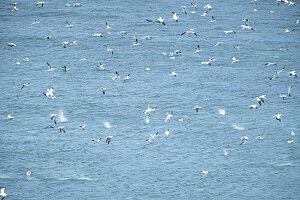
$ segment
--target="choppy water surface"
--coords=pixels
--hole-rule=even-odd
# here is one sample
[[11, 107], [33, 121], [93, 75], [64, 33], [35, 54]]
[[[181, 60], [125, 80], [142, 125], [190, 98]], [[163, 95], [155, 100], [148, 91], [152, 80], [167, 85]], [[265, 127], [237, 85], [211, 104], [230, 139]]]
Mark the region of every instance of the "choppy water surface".
[[[193, 14], [189, 1], [95, 1], [81, 0], [81, 7], [74, 7], [74, 2], [53, 0], [45, 3], [43, 8], [35, 7], [35, 1], [18, 1], [18, 11], [12, 12], [13, 5], [0, 1], [0, 88], [1, 92], [0, 99], [0, 187], [6, 187], [7, 199], [202, 199], [296, 199], [300, 197], [299, 116], [300, 101], [299, 78], [289, 76], [288, 72], [295, 70], [299, 73], [299, 30], [300, 24], [296, 25], [296, 20], [300, 19], [299, 4], [289, 6], [283, 3], [278, 6], [274, 1], [258, 1], [258, 5], [248, 1], [193, 1], [198, 7]], [[255, 97], [267, 94], [267, 100], [256, 110], [250, 110], [248, 106], [257, 103]], [[249, 23], [256, 31], [240, 30], [243, 18], [249, 18]], [[109, 145], [104, 142], [95, 144], [91, 141], [111, 135], [115, 136]], [[146, 19], [154, 20], [161, 16], [165, 18], [166, 26], [148, 23]], [[55, 99], [46, 98], [43, 94], [50, 86], [55, 89]], [[287, 93], [288, 86], [292, 86], [291, 97], [281, 100], [279, 93]], [[281, 67], [286, 67], [274, 81], [268, 79]], [[198, 36], [179, 34], [194, 27]], [[178, 49], [183, 53], [170, 60], [169, 53]], [[62, 42], [77, 40], [77, 45], [62, 47]], [[213, 8], [206, 16], [201, 16], [209, 2]], [[149, 106], [158, 108], [149, 115], [143, 113]], [[211, 66], [200, 64], [210, 58], [216, 58]], [[159, 135], [150, 143], [145, 139], [159, 131]], [[58, 113], [56, 126], [50, 118], [51, 113]], [[241, 146], [240, 138], [246, 135], [251, 139]], [[179, 15], [179, 23], [172, 20], [172, 11]], [[112, 80], [114, 71], [119, 71], [121, 79]], [[163, 122], [168, 112], [174, 115], [169, 122]], [[283, 114], [281, 123], [272, 117], [279, 113]], [[47, 73], [47, 62], [57, 69]], [[26, 169], [32, 170], [31, 179], [26, 179]], [[114, 55], [110, 54], [103, 45], [107, 45], [114, 50]], [[65, 126], [66, 134], [58, 131], [58, 126]], [[97, 89], [101, 87], [107, 88], [105, 96]], [[284, 33], [284, 27], [296, 30], [291, 33]], [[195, 54], [195, 48], [199, 44], [203, 51]], [[196, 104], [202, 107], [197, 114], [193, 109]], [[99, 63], [104, 63], [105, 71], [98, 70]], [[127, 81], [122, 80], [129, 72], [132, 78]], [[24, 82], [29, 82], [31, 86], [20, 89]], [[73, 24], [73, 28], [66, 28], [66, 20]], [[235, 34], [223, 34], [227, 30], [236, 30]], [[103, 38], [91, 36], [95, 33], [103, 33]], [[171, 130], [167, 140], [164, 134], [166, 129]], [[65, 64], [71, 69], [66, 72], [61, 69]], [[237, 57], [240, 61], [233, 64], [231, 57]], [[168, 74], [173, 71], [178, 72], [177, 78]], [[141, 45], [132, 46], [136, 37]], [[8, 42], [16, 43], [17, 47], [6, 46]], [[13, 120], [5, 119], [8, 114], [15, 116]], [[111, 30], [105, 30], [105, 22], [109, 23]], [[152, 40], [142, 39], [146, 35], [153, 36]], [[186, 16], [180, 7], [185, 5], [187, 12]], [[278, 65], [265, 66], [266, 62], [273, 62]], [[79, 125], [86, 125], [86, 130], [80, 130]], [[259, 134], [264, 140], [254, 140]], [[51, 40], [44, 39], [48, 35], [54, 36]], [[213, 15], [217, 22], [209, 22]], [[44, 129], [50, 123], [54, 128]], [[239, 44], [240, 51], [232, 47]], [[224, 43], [219, 46], [214, 46], [219, 41]], [[41, 23], [32, 25], [35, 19]], [[128, 35], [120, 34], [124, 29]], [[29, 62], [23, 61], [28, 56]], [[288, 140], [295, 141], [289, 145]], [[208, 174], [200, 174], [207, 170]]]

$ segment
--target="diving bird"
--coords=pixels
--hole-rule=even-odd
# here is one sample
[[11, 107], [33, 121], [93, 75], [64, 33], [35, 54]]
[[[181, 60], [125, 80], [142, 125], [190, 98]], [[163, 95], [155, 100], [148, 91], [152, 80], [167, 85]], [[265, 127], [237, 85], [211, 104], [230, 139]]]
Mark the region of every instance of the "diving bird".
[[118, 78], [122, 78], [118, 75], [120, 74], [116, 71], [114, 73], [114, 77], [111, 79], [114, 80]]
[[74, 26], [71, 24], [67, 21], [65, 22], [67, 23], [66, 27], [71, 28]]
[[147, 113], [151, 114], [152, 111], [156, 110], [157, 107], [150, 107], [149, 104], [147, 108], [144, 112], [144, 114], [149, 114]]
[[8, 194], [4, 192], [5, 190], [5, 188], [1, 188], [0, 196], [2, 196], [2, 199], [0, 200], [4, 200]]
[[279, 114], [272, 116], [276, 118], [276, 121], [277, 119], [280, 123], [281, 121], [281, 116], [284, 114]]
[[291, 76], [293, 76], [297, 77], [296, 71], [293, 71], [289, 72], [290, 77]]
[[186, 6], [181, 6], [182, 10], [183, 10], [184, 14], [187, 14], [186, 10]]
[[45, 3], [46, 2], [37, 2], [36, 7], [40, 6], [43, 7]]
[[114, 136], [107, 136], [106, 139], [106, 143], [110, 144], [111, 140]]
[[176, 21], [177, 23], [179, 18], [175, 12], [172, 12], [173, 16], [172, 19]]
[[210, 21], [208, 22], [215, 22], [216, 21], [214, 17], [215, 16], [212, 16]]
[[207, 10], [200, 16], [206, 16], [208, 12]]
[[194, 34], [197, 38], [197, 34], [194, 29], [194, 28], [190, 29], [189, 30], [182, 33], [181, 34], [181, 35], [188, 34]]
[[25, 87], [29, 87], [30, 85], [30, 83], [24, 83], [21, 88], [22, 89]]
[[288, 87], [288, 93], [287, 91], [288, 96], [291, 96], [290, 91], [291, 93], [291, 86]]
[[198, 110], [203, 108], [202, 107], [197, 105], [193, 108], [196, 112], [200, 111]]

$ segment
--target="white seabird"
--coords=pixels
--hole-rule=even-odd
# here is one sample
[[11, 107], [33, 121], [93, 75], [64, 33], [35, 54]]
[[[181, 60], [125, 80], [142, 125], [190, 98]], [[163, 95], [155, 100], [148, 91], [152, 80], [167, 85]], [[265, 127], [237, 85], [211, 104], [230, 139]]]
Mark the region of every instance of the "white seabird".
[[224, 31], [225, 34], [233, 33], [237, 33], [235, 31], [231, 30], [227, 31]]
[[196, 53], [204, 51], [200, 48], [200, 45], [196, 45], [198, 46], [195, 48], [195, 51]]
[[80, 7], [82, 5], [80, 3], [76, 3], [75, 2], [74, 7]]
[[237, 45], [233, 47], [238, 50], [239, 51], [240, 51], [240, 47], [241, 46]]
[[47, 63], [48, 67], [48, 71], [47, 69], [48, 72], [53, 71], [57, 68], [53, 68], [49, 63]]
[[97, 91], [101, 91], [105, 96], [106, 92], [106, 88], [102, 87], [98, 89], [97, 90]]
[[277, 119], [280, 123], [281, 121], [281, 116], [284, 114], [279, 114], [272, 116], [276, 118], [276, 121]]
[[150, 107], [149, 104], [147, 108], [144, 112], [144, 114], [148, 114], [147, 113], [151, 114], [152, 111], [156, 110], [157, 107]]
[[181, 6], [182, 10], [183, 10], [184, 14], [187, 14], [186, 9], [185, 11], [186, 7], [187, 6]]
[[215, 46], [218, 46], [223, 44], [223, 43], [219, 41], [220, 42], [217, 42]]
[[232, 63], [234, 63], [240, 61], [238, 58], [234, 57], [232, 57], [232, 61], [233, 59]]
[[130, 78], [130, 74], [129, 74], [123, 79], [125, 80], [129, 80]]
[[36, 20], [33, 20], [35, 21], [31, 24], [39, 24], [41, 23]]
[[194, 29], [194, 28], [190, 29], [189, 30], [182, 33], [181, 34], [181, 35], [188, 34], [194, 34], [197, 38], [197, 34]]
[[290, 30], [286, 28], [285, 27], [285, 32], [287, 33], [291, 33], [296, 30], [294, 29]]
[[291, 86], [288, 87], [288, 93], [287, 91], [288, 96], [291, 96], [290, 91], [291, 93]]
[[48, 88], [46, 93], [42, 93], [48, 98], [52, 97], [51, 98], [53, 99], [56, 98], [54, 95], [55, 90], [52, 88], [49, 89]]
[[154, 38], [151, 36], [144, 36], [143, 39], [150, 40]]
[[209, 4], [208, 4], [205, 6], [203, 7], [206, 8], [209, 10], [213, 9], [211, 8], [213, 7]]
[[100, 63], [99, 66], [99, 70], [101, 70], [101, 71], [105, 70], [105, 69], [102, 63]]
[[275, 74], [271, 77], [268, 79], [273, 80], [274, 78], [278, 78], [280, 73], [286, 68], [284, 67], [280, 70], [275, 72]]
[[251, 109], [257, 109], [257, 105], [255, 104], [251, 105], [248, 107]]
[[114, 51], [110, 48], [108, 47], [110, 46], [104, 45], [106, 47], [106, 51], [112, 53], [110, 54], [114, 54]]
[[212, 16], [210, 21], [208, 22], [215, 22], [216, 21], [214, 17]]
[[265, 64], [266, 66], [277, 65], [276, 63], [268, 62]]
[[58, 127], [58, 129], [60, 130], [58, 131], [66, 133], [65, 129], [64, 128], [66, 127], [63, 126]]
[[106, 23], [106, 29], [109, 30], [112, 28], [112, 26], [111, 28], [107, 22]]
[[201, 64], [205, 64], [211, 66], [211, 62], [209, 61], [204, 61], [202, 62], [201, 63]]
[[165, 133], [166, 140], [168, 137], [170, 132], [169, 129], [166, 129], [164, 135]]
[[170, 73], [169, 76], [173, 76], [176, 77], [178, 73], [173, 71], [173, 72]]
[[39, 6], [43, 7], [45, 3], [46, 2], [37, 2], [36, 7]]
[[100, 33], [95, 33], [91, 36], [96, 37], [102, 37], [104, 36]]
[[172, 17], [173, 21], [174, 19], [177, 23], [179, 18], [175, 12], [172, 12], [173, 16]]
[[17, 45], [14, 43], [8, 43], [8, 46], [12, 47], [16, 47]]
[[44, 37], [46, 39], [50, 39], [54, 36], [49, 35]]
[[29, 179], [31, 174], [31, 171], [28, 169], [26, 173], [27, 177], [27, 179]]
[[149, 138], [147, 139], [145, 140], [149, 142], [150, 142], [154, 141], [158, 134], [158, 132], [154, 133], [156, 134], [150, 134]]
[[173, 116], [173, 115], [167, 112], [167, 115], [164, 121], [166, 122], [170, 121], [170, 120]]
[[258, 140], [262, 140], [264, 138], [262, 136], [258, 136], [254, 139]]
[[296, 71], [293, 71], [289, 72], [290, 77], [291, 76], [293, 76], [297, 77]]
[[65, 22], [67, 23], [66, 27], [71, 28], [74, 26], [71, 24], [67, 21]]
[[111, 139], [115, 136], [107, 136], [106, 139], [106, 143], [108, 143], [108, 145], [111, 141]]
[[114, 80], [118, 78], [122, 78], [118, 75], [120, 74], [116, 71], [114, 73], [114, 77], [111, 79]]
[[5, 190], [5, 188], [1, 188], [0, 196], [2, 196], [2, 199], [0, 200], [4, 200], [8, 194], [4, 192]]
[[30, 83], [26, 82], [28, 83], [24, 83], [21, 88], [22, 89], [25, 87], [29, 87], [30, 85]]
[[96, 140], [91, 140], [95, 143], [93, 144], [100, 143], [102, 139], [102, 138], [100, 138]]
[[199, 173], [204, 174], [208, 174], [208, 171], [202, 171]]
[[81, 130], [85, 130], [86, 126], [87, 125], [80, 125], [79, 129]]
[[10, 115], [8, 115], [7, 118], [8, 120], [12, 120], [16, 117], [14, 117]]
[[121, 31], [120, 34], [125, 35], [127, 35], [127, 32], [125, 31]]
[[200, 111], [198, 110], [203, 108], [202, 107], [197, 105], [193, 108], [196, 112]]
[[283, 99], [284, 100], [287, 96], [284, 94], [280, 93], [279, 97]]
[[209, 11], [205, 11], [201, 16], [206, 16], [208, 12]]
[[248, 25], [241, 25], [243, 31], [243, 29], [248, 29], [254, 31], [255, 31], [253, 28]]
[[141, 44], [140, 43], [139, 44], [138, 39], [135, 39], [135, 40], [132, 45], [132, 46], [136, 46]]

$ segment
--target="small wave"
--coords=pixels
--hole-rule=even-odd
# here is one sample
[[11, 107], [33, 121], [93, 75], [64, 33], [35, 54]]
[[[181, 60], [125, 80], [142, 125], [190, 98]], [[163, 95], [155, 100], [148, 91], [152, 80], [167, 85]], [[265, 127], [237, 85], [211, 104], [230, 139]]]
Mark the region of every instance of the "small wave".
[[281, 166], [279, 167], [286, 166], [298, 166], [300, 165], [296, 165], [292, 163], [279, 163], [281, 164], [276, 164], [276, 166]]
[[70, 180], [73, 181], [71, 180], [76, 181], [98, 181], [98, 179], [94, 179], [87, 177], [65, 177], [63, 178], [54, 178], [54, 179], [62, 181], [66, 181]]
[[237, 124], [233, 124], [232, 127], [237, 130], [244, 130], [246, 128], [236, 125]]

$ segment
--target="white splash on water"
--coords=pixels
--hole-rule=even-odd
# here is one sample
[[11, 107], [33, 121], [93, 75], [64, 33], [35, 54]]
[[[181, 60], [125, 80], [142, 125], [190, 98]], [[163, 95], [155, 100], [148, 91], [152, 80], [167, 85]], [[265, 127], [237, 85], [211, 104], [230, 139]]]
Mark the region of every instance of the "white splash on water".
[[224, 155], [227, 156], [228, 154], [227, 150], [225, 148], [224, 153]]
[[110, 129], [111, 127], [110, 123], [108, 122], [104, 122], [104, 124], [105, 128]]
[[64, 115], [63, 111], [61, 109], [59, 112], [58, 118], [59, 122], [67, 122], [67, 119]]
[[226, 113], [225, 109], [218, 109], [218, 112], [219, 114], [224, 116]]
[[148, 117], [146, 119], [145, 117], [145, 121], [148, 125], [150, 122], [150, 120]]
[[235, 124], [232, 125], [234, 129], [239, 130], [244, 130], [245, 128], [237, 125]]

